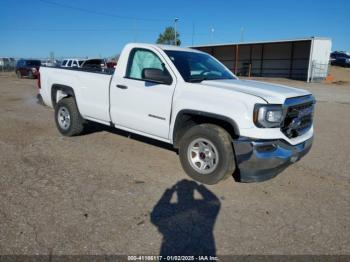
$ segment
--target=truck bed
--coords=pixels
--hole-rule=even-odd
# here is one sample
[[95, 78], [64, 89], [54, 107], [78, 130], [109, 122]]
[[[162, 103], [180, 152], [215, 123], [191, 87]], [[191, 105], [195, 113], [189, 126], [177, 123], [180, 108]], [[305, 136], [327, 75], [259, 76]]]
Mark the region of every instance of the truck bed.
[[93, 70], [89, 69], [52, 67], [40, 67], [41, 85], [40, 93], [46, 105], [53, 107], [52, 94], [52, 89], [56, 85], [68, 87], [75, 91], [75, 96], [80, 98], [76, 100], [80, 113], [84, 118], [108, 122], [110, 121], [109, 110], [109, 88], [114, 69], [99, 69]]

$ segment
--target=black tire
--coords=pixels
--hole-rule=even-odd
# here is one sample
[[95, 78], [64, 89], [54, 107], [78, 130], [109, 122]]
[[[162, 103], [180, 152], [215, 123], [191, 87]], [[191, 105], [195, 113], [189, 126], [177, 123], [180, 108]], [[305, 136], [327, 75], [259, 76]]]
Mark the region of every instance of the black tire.
[[[55, 107], [55, 119], [56, 125], [60, 133], [65, 136], [74, 136], [78, 135], [83, 132], [84, 127], [83, 123], [84, 121], [79, 112], [74, 98], [73, 97], [69, 97], [63, 99], [59, 101]], [[63, 113], [67, 113], [69, 117], [69, 124], [65, 125], [61, 122], [60, 117]]]
[[[236, 167], [234, 153], [231, 141], [231, 137], [226, 130], [219, 126], [211, 124], [202, 124], [191, 127], [182, 137], [179, 144], [179, 155], [182, 166], [185, 172], [193, 179], [204, 184], [215, 184], [227, 178], [233, 174]], [[218, 160], [215, 168], [211, 171], [203, 171], [208, 173], [203, 174], [193, 167], [193, 163], [190, 159], [192, 155], [188, 151], [192, 143], [201, 139], [203, 139], [210, 142], [215, 148], [216, 154], [218, 154]]]
[[18, 79], [21, 79], [22, 77], [21, 73], [22, 72], [18, 71], [16, 73]]

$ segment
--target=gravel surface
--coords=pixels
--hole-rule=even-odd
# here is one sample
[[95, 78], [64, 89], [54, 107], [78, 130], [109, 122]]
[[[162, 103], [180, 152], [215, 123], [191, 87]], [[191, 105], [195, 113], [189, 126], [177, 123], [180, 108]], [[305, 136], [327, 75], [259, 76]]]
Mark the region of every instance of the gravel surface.
[[127, 133], [98, 125], [90, 127], [86, 134], [71, 138], [61, 137], [55, 126], [52, 109], [38, 105], [35, 97], [37, 92], [35, 81], [28, 79], [16, 79], [13, 75], [2, 74], [0, 80], [0, 254], [96, 254], [153, 255], [178, 252], [184, 254], [208, 251], [216, 255], [237, 254], [350, 254], [350, 141], [349, 137], [350, 121], [350, 86], [307, 84], [303, 82], [277, 79], [271, 81], [299, 86], [313, 91], [318, 101], [315, 116], [315, 140], [311, 152], [303, 159], [272, 180], [261, 183], [243, 184], [230, 179], [213, 186], [204, 186], [190, 181], [182, 170], [176, 153], [168, 145]]

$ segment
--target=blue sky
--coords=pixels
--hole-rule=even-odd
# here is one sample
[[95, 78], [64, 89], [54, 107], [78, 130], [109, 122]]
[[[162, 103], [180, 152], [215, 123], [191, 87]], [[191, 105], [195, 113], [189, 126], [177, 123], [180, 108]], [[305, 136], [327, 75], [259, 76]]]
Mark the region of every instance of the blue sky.
[[[333, 50], [350, 50], [350, 1], [344, 0], [327, 1], [323, 0], [314, 1], [308, 0], [301, 1], [255, 0], [236, 1], [222, 0], [191, 0], [161, 1], [149, 0], [145, 1], [125, 0], [121, 1], [103, 0], [98, 1], [86, 0], [33, 0], [29, 1], [21, 0], [14, 1], [0, 0], [1, 11], [0, 20], [0, 56], [29, 57], [47, 57], [52, 50], [56, 57], [100, 57], [106, 57], [114, 55], [120, 52], [124, 44], [131, 42], [145, 42], [154, 43], [165, 27], [172, 25], [175, 17], [179, 17], [178, 28], [183, 46], [213, 43], [236, 42], [241, 39], [241, 28], [244, 28], [244, 41], [272, 40], [298, 38], [313, 36], [331, 37], [333, 41]], [[214, 33], [210, 33], [210, 28], [214, 28]]]

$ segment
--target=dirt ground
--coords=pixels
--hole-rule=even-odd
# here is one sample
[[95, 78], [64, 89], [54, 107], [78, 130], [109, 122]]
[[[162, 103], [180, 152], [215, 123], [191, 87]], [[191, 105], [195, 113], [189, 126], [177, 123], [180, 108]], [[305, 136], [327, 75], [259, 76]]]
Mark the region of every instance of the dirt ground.
[[234, 254], [350, 254], [350, 141], [349, 137], [350, 121], [350, 84], [308, 84], [303, 82], [281, 79], [260, 79], [302, 87], [312, 91], [317, 99], [315, 118], [315, 138], [312, 150], [305, 158], [290, 167], [274, 179], [262, 183], [242, 184], [229, 179], [215, 186], [204, 186], [190, 181], [182, 170], [177, 155], [168, 145], [100, 126], [91, 127], [85, 135], [71, 138], [62, 137], [56, 129], [52, 110], [36, 103], [36, 85], [33, 79], [16, 79], [13, 75], [1, 74], [0, 82], [0, 254], [92, 254], [157, 255], [179, 251], [185, 253], [199, 253], [203, 248], [219, 255]]
[[330, 69], [329, 74], [334, 77], [334, 82], [337, 84], [345, 84], [349, 85], [350, 83], [350, 68], [346, 68], [335, 66], [330, 66]]

